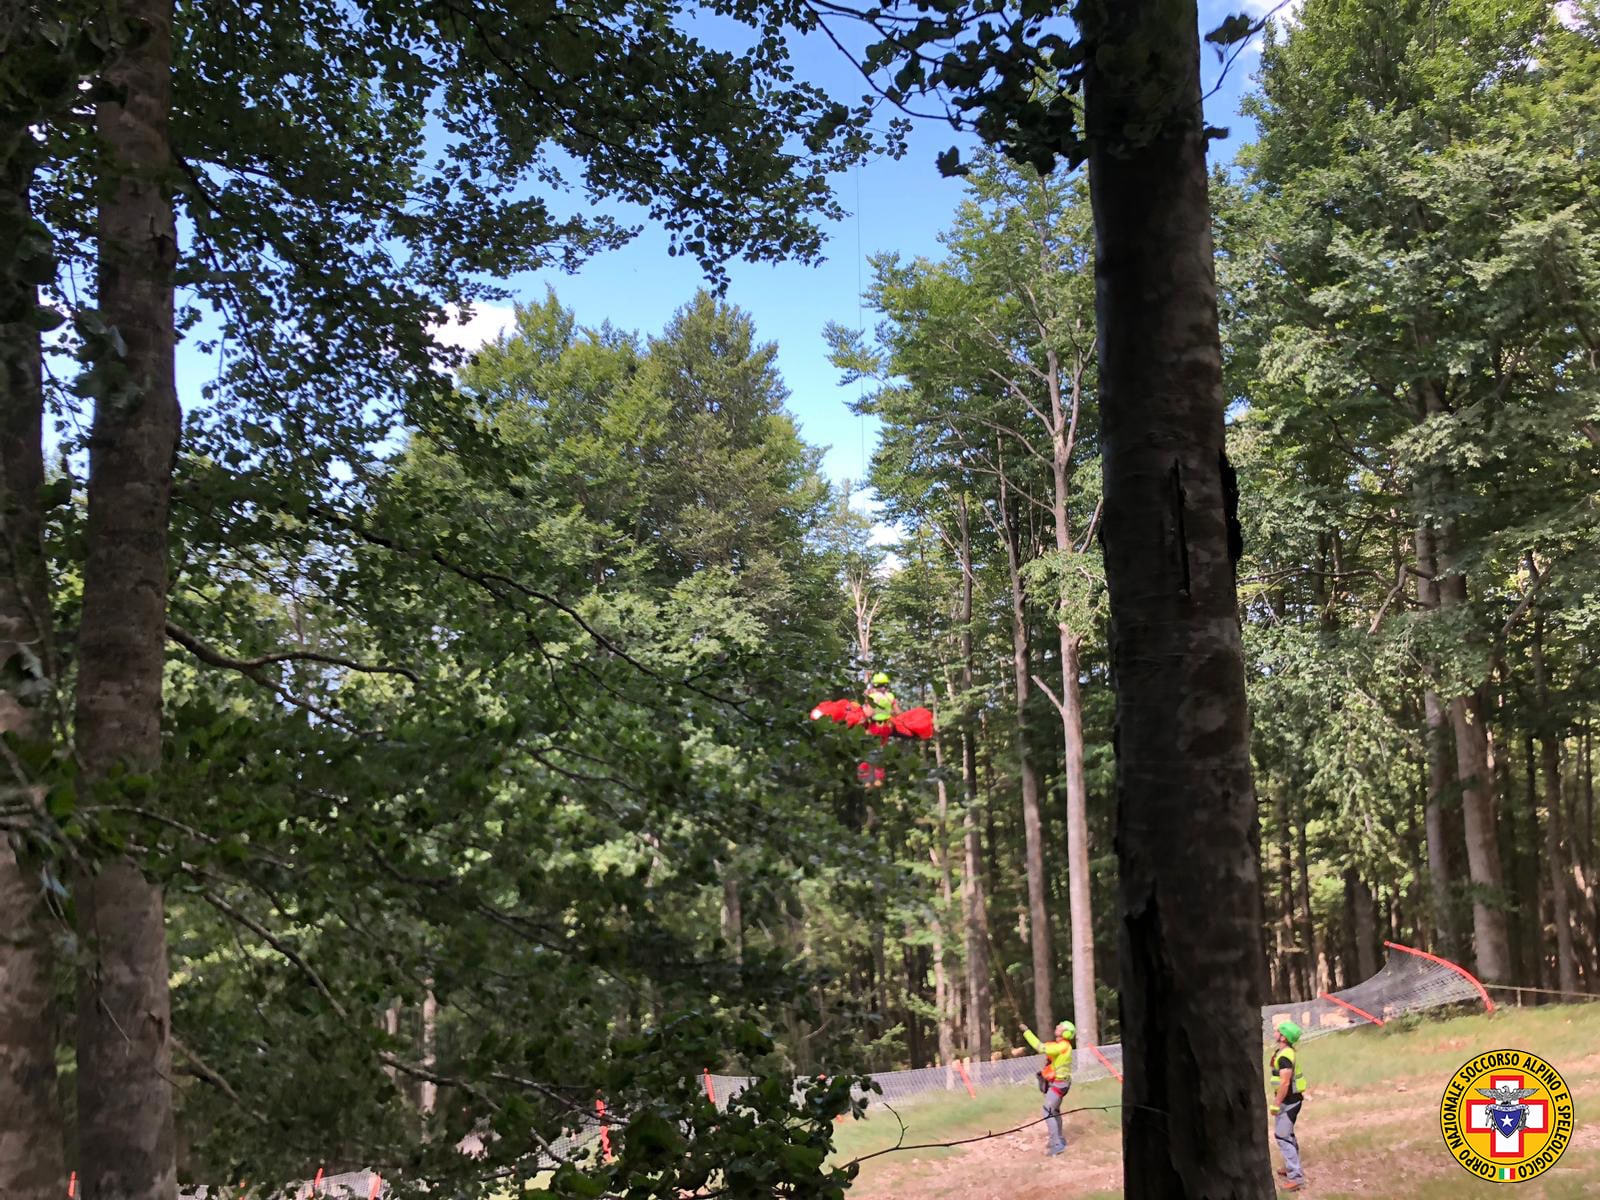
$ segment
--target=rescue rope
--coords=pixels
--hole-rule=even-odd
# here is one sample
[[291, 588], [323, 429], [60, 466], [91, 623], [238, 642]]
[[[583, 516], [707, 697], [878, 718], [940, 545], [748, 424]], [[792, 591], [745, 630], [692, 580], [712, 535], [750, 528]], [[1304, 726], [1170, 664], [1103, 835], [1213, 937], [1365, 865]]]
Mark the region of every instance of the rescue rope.
[[[1051, 1119], [1042, 1115], [1009, 1129], [956, 1140], [905, 1145], [899, 1144], [852, 1159], [843, 1166], [850, 1167], [890, 1153], [920, 1149], [949, 1148], [1009, 1136]], [[1063, 1118], [1076, 1113], [1092, 1111], [1108, 1111], [1129, 1106], [1119, 1102], [1111, 1104], [1092, 1106], [1080, 1106], [1069, 1109], [1063, 1109], [1056, 1115]], [[902, 1120], [901, 1125], [903, 1138], [906, 1127]], [[897, 1121], [900, 1115], [896, 1112]]]

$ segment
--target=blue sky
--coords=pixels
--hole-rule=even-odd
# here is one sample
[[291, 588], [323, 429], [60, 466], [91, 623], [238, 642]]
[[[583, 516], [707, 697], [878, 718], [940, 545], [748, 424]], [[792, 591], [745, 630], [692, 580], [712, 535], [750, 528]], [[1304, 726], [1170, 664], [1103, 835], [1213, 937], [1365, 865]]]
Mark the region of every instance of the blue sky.
[[[809, 442], [826, 448], [824, 471], [835, 481], [861, 478], [876, 435], [870, 420], [852, 415], [847, 406], [855, 391], [840, 387], [837, 371], [828, 363], [821, 330], [829, 320], [854, 326], [867, 255], [890, 250], [908, 256], [938, 254], [937, 234], [948, 225], [962, 193], [961, 181], [942, 178], [934, 164], [935, 154], [953, 144], [966, 144], [948, 126], [928, 122], [913, 130], [909, 152], [900, 160], [878, 159], [836, 179], [836, 194], [849, 216], [829, 226], [825, 261], [815, 266], [733, 263], [728, 298], [751, 314], [760, 338], [779, 345], [778, 363], [791, 393], [790, 406]], [[630, 245], [592, 259], [573, 275], [551, 270], [518, 277], [510, 283], [516, 300], [541, 299], [548, 284], [586, 325], [608, 320], [622, 328], [656, 333], [704, 281], [692, 260], [667, 256], [667, 240], [658, 228], [647, 225]], [[1206, 105], [1210, 123], [1230, 128], [1230, 138], [1212, 143], [1213, 159], [1227, 159], [1250, 131], [1236, 109], [1259, 57], [1253, 48], [1241, 54]], [[797, 72], [843, 100], [856, 100], [864, 89], [858, 71], [820, 35], [795, 46]], [[186, 407], [200, 403], [200, 386], [215, 374], [215, 361], [200, 356], [191, 343], [179, 351], [179, 390]], [[1201, 0], [1201, 32], [1211, 29], [1233, 11], [1266, 12], [1277, 0]], [[458, 337], [474, 345], [493, 335], [509, 321], [510, 310], [484, 309]], [[1211, 48], [1202, 49], [1206, 90], [1217, 84], [1221, 69]], [[638, 217], [620, 206], [601, 207], [632, 223]]]

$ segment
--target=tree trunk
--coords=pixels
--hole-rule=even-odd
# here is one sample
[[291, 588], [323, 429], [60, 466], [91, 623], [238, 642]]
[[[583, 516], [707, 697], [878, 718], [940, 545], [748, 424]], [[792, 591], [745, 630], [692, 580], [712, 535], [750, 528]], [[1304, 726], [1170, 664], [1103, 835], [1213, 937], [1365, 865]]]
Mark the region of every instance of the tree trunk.
[[[1548, 815], [1545, 825], [1545, 846], [1556, 938], [1558, 988], [1568, 992], [1577, 992], [1579, 988], [1569, 892], [1571, 873], [1567, 866], [1567, 838], [1564, 830], [1559, 740], [1547, 731], [1540, 741], [1543, 787]], [[1538, 708], [1542, 720], [1550, 720], [1551, 702], [1548, 674], [1543, 651], [1544, 617], [1539, 612], [1535, 617], [1531, 654]]]
[[[47, 577], [41, 532], [43, 487], [41, 355], [40, 334], [31, 319], [38, 303], [35, 287], [18, 279], [9, 260], [0, 279], [0, 528], [0, 661], [8, 686], [0, 696], [0, 730], [16, 743], [44, 743], [51, 739], [50, 696], [56, 684]], [[38, 875], [22, 840], [0, 829], [0, 1112], [7, 1127], [0, 1139], [0, 1196], [22, 1200], [59, 1200], [67, 1185], [55, 1067], [56, 1029], [51, 925]], [[6, 160], [0, 186], [0, 220], [8, 229], [22, 229], [29, 220], [32, 167], [19, 153]], [[9, 781], [39, 804], [36, 781], [22, 776]]]
[[1020, 535], [1010, 509], [1007, 484], [1001, 475], [998, 525], [1005, 545], [1011, 598], [1012, 636], [1017, 751], [1022, 795], [1033, 994], [1034, 1022], [1038, 1032], [1048, 1035], [1055, 1023], [1051, 993], [1053, 968], [1048, 910], [1048, 880], [1046, 869], [1039, 778], [1029, 744], [1029, 706], [1032, 688], [1024, 584], [1021, 574]]
[[724, 942], [736, 963], [743, 963], [743, 930], [741, 885], [733, 863], [724, 864], [723, 887], [723, 897], [720, 915], [721, 930]]
[[[1461, 949], [1451, 892], [1449, 843], [1443, 806], [1454, 782], [1451, 766], [1451, 742], [1444, 705], [1435, 689], [1425, 687], [1423, 694], [1426, 750], [1428, 766], [1428, 787], [1424, 819], [1435, 942], [1441, 954], [1452, 959], [1459, 958]], [[1425, 609], [1437, 609], [1439, 605], [1438, 570], [1433, 531], [1426, 521], [1421, 521], [1416, 536], [1419, 604]]]
[[[425, 992], [421, 1008], [421, 1064], [429, 1073], [435, 1070], [437, 1059], [436, 1049], [437, 1033], [437, 1002], [430, 982], [429, 989]], [[437, 1085], [429, 1080], [422, 1080], [419, 1089], [419, 1110], [424, 1122], [425, 1137], [427, 1120], [435, 1111], [437, 1104]]]
[[1300, 939], [1307, 957], [1307, 998], [1326, 989], [1329, 982], [1324, 938], [1316, 925], [1311, 899], [1309, 880], [1309, 855], [1306, 830], [1306, 817], [1302, 801], [1295, 804], [1297, 855], [1297, 873]]
[[939, 877], [940, 905], [932, 921], [935, 1004], [938, 1026], [939, 1063], [947, 1066], [955, 1056], [955, 1030], [953, 994], [945, 928], [946, 917], [953, 911], [953, 883], [950, 863], [948, 790], [944, 774], [944, 757], [941, 737], [935, 736], [934, 745], [938, 805], [934, 847], [930, 849], [932, 864]]
[[[1060, 714], [1062, 718], [1066, 807], [1070, 938], [1074, 1020], [1080, 1045], [1093, 1046], [1099, 1043], [1087, 801], [1079, 669], [1080, 639], [1067, 623], [1064, 595], [1057, 623], [1061, 669]], [[1078, 363], [1072, 379], [1069, 396], [1064, 401], [1060, 367], [1053, 349], [1046, 350], [1052, 426], [1052, 520], [1056, 551], [1064, 557], [1074, 552], [1068, 514], [1070, 468], [1081, 401], [1082, 362]]]
[[[1196, 7], [1157, 0], [1124, 0], [1086, 10], [1085, 124], [1091, 132], [1090, 183], [1097, 238], [1096, 268], [1104, 503], [1102, 533], [1111, 610], [1111, 658], [1115, 682], [1122, 1022], [1125, 1070], [1123, 1121], [1125, 1194], [1132, 1200], [1270, 1196], [1260, 1052], [1264, 967], [1260, 946], [1259, 832], [1250, 772], [1249, 734], [1235, 576], [1239, 546], [1234, 475], [1225, 456], [1224, 407], [1199, 73]], [[1149, 139], [1122, 139], [1137, 128], [1154, 130]]]
[[1466, 696], [1450, 700], [1448, 708], [1457, 748], [1457, 773], [1463, 784], [1462, 799], [1469, 872], [1474, 887], [1473, 912], [1475, 955], [1479, 975], [1488, 982], [1504, 982], [1510, 978], [1510, 952], [1506, 916], [1496, 901], [1504, 892], [1492, 789], [1493, 785], [1488, 734], [1482, 718], [1481, 706]]
[[[172, 165], [167, 129], [171, 92], [172, 0], [129, 0], [122, 13], [146, 34], [124, 50], [107, 74], [122, 100], [103, 102], [96, 113], [106, 179], [99, 217], [99, 307], [126, 347], [119, 359], [107, 346], [94, 355], [94, 368], [111, 391], [97, 402], [92, 426], [86, 548], [80, 630], [76, 736], [86, 786], [98, 785], [118, 769], [146, 778], [160, 769], [168, 510], [179, 417], [174, 381], [174, 268], [177, 250], [173, 206], [165, 190]], [[77, 1027], [80, 1178], [84, 1200], [172, 1200], [176, 1193], [168, 973], [162, 895], [129, 859], [111, 858], [77, 881], [79, 934], [89, 958], [80, 972]]]
[[[968, 987], [967, 1055], [983, 1060], [989, 1056], [992, 1037], [992, 1008], [985, 868], [979, 824], [980, 804], [975, 739], [969, 715], [963, 719], [960, 730], [965, 807], [963, 818], [964, 854], [962, 888]], [[960, 626], [962, 654], [961, 683], [963, 697], [970, 696], [973, 685], [974, 654], [973, 633], [973, 578], [969, 510], [963, 496], [956, 508], [961, 560], [962, 593]]]
[[1299, 944], [1295, 919], [1296, 899], [1293, 875], [1292, 835], [1286, 792], [1280, 788], [1274, 796], [1274, 813], [1278, 828], [1279, 889], [1281, 904], [1279, 939], [1284, 960], [1283, 983], [1286, 993], [1278, 998], [1285, 1000], [1310, 998], [1308, 975], [1310, 947]]
[[1346, 869], [1345, 878], [1351, 922], [1350, 937], [1353, 954], [1347, 968], [1347, 984], [1369, 979], [1377, 973], [1377, 923], [1373, 896], [1370, 888], [1355, 869]]

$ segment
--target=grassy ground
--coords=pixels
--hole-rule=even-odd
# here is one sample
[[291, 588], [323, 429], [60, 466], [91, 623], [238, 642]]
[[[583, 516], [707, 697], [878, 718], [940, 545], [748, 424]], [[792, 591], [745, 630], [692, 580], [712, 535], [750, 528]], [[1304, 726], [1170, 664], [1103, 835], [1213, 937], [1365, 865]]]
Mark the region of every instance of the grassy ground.
[[[1478, 1052], [1499, 1048], [1527, 1049], [1547, 1059], [1561, 1071], [1576, 1099], [1577, 1130], [1558, 1166], [1511, 1191], [1518, 1200], [1567, 1200], [1600, 1195], [1600, 1004], [1517, 1010], [1437, 1021], [1394, 1022], [1382, 1029], [1360, 1029], [1307, 1043], [1300, 1057], [1310, 1081], [1310, 1095], [1297, 1127], [1311, 1190], [1317, 1197], [1396, 1197], [1443, 1200], [1494, 1192], [1502, 1186], [1475, 1179], [1450, 1158], [1438, 1129], [1438, 1106], [1445, 1083], [1459, 1066]], [[1075, 1111], [1065, 1119], [1070, 1151], [1056, 1159], [1045, 1158], [1043, 1126], [950, 1149], [901, 1150], [864, 1163], [852, 1200], [1054, 1200], [1058, 1197], [1113, 1197], [1121, 1195], [1120, 1114], [1110, 1111]], [[900, 1108], [898, 1116], [876, 1109], [868, 1120], [840, 1126], [838, 1144], [841, 1162], [872, 1153], [901, 1141], [905, 1144], [946, 1141], [1014, 1127], [1039, 1115], [1037, 1094], [1023, 1087], [980, 1092], [978, 1100], [946, 1095]], [[1118, 1102], [1119, 1087], [1108, 1081], [1074, 1088], [1063, 1108], [1082, 1110]]]

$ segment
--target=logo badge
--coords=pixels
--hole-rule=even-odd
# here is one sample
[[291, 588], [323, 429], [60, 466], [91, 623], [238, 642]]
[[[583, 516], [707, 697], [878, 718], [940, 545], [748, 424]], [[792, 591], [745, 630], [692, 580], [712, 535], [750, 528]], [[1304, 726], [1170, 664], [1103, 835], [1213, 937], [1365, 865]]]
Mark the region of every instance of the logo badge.
[[1513, 1183], [1537, 1177], [1556, 1163], [1570, 1142], [1574, 1128], [1573, 1099], [1561, 1075], [1548, 1062], [1528, 1052], [1508, 1049], [1483, 1053], [1463, 1065], [1449, 1081], [1440, 1104], [1440, 1129], [1454, 1159], [1475, 1176], [1489, 1181]]

